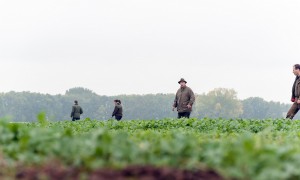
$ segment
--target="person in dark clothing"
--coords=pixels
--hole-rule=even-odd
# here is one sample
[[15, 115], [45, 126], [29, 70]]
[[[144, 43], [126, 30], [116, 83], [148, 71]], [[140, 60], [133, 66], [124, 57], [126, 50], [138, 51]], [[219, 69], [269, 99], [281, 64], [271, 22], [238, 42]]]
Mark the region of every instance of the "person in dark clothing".
[[123, 109], [121, 103], [121, 101], [117, 99], [115, 101], [114, 99], [115, 106], [114, 110], [112, 114], [112, 117], [115, 116], [115, 119], [119, 121], [122, 119], [123, 113]]
[[80, 116], [83, 112], [82, 108], [80, 108], [82, 107], [78, 105], [78, 101], [76, 100], [75, 99], [74, 104], [72, 107], [71, 115], [72, 121], [79, 120], [80, 120]]
[[293, 67], [293, 73], [296, 77], [294, 82], [293, 84], [292, 91], [292, 95], [291, 100], [293, 103], [293, 104], [289, 110], [286, 117], [288, 119], [293, 119], [293, 118], [299, 110], [300, 108], [300, 101], [299, 97], [300, 95], [300, 66], [299, 64], [295, 64]]
[[180, 87], [177, 92], [175, 98], [172, 111], [173, 109], [173, 112], [175, 108], [177, 108], [178, 114], [178, 118], [184, 118], [182, 117], [189, 118], [190, 116], [190, 114], [192, 110], [193, 103], [195, 102], [195, 98], [194, 93], [191, 88], [187, 87], [186, 84], [187, 83], [182, 77], [178, 83], [180, 84]]

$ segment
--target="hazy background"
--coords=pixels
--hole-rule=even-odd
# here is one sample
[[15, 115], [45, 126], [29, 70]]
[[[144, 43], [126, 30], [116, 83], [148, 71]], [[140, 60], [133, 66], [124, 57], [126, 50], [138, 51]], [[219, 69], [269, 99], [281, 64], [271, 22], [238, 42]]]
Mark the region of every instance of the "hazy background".
[[104, 1], [92, 0], [88, 1], [66, 0], [31, 0], [25, 1], [16, 0], [12, 1], [0, 1], [0, 55], [1, 69], [0, 74], [1, 92], [16, 91], [26, 91], [56, 94], [64, 93], [68, 88], [81, 86], [88, 88], [101, 95], [164, 93], [175, 93], [178, 87], [177, 82], [182, 76], [188, 81], [188, 85], [198, 94], [220, 87], [236, 89], [239, 98], [244, 99], [250, 97], [261, 97], [265, 99], [283, 102], [289, 102], [293, 80], [292, 65], [300, 62], [300, 10], [300, 1], [294, 0], [194, 0], [179, 1], [175, 0], [116, 0]]

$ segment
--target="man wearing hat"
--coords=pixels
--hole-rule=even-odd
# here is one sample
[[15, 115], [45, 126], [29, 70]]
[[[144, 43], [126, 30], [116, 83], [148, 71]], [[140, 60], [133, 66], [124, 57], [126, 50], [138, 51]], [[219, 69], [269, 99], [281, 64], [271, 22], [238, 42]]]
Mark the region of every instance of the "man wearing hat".
[[180, 84], [180, 87], [177, 92], [175, 98], [173, 106], [173, 112], [175, 108], [177, 108], [178, 114], [178, 118], [182, 118], [184, 117], [189, 118], [191, 113], [193, 104], [195, 101], [195, 97], [193, 92], [192, 89], [186, 86], [187, 81], [186, 81], [182, 78], [181, 78], [178, 83]]
[[293, 119], [293, 118], [299, 110], [300, 108], [300, 64], [295, 64], [293, 67], [293, 73], [296, 77], [292, 88], [292, 96], [291, 100], [293, 103], [293, 104], [289, 110], [286, 116], [287, 119]]
[[72, 121], [80, 120], [80, 116], [83, 112], [82, 108], [80, 108], [82, 107], [78, 105], [78, 101], [76, 99], [74, 102], [74, 106], [73, 104], [72, 109], [71, 115]]

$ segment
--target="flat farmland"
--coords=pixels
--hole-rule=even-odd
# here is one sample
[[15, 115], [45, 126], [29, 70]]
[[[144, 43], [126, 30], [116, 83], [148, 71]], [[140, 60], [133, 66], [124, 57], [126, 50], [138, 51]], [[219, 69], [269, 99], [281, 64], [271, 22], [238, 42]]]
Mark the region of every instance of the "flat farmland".
[[105, 179], [109, 178], [122, 179], [228, 179], [300, 179], [300, 153], [300, 121], [295, 121], [280, 119], [212, 119], [208, 118], [200, 119], [174, 119], [117, 121], [113, 120], [104, 121], [87, 119], [74, 122], [68, 121], [50, 122], [45, 120], [44, 115], [40, 114], [36, 123], [11, 123], [4, 119], [0, 121], [0, 144], [1, 164], [0, 177], [16, 179], [58, 179]]

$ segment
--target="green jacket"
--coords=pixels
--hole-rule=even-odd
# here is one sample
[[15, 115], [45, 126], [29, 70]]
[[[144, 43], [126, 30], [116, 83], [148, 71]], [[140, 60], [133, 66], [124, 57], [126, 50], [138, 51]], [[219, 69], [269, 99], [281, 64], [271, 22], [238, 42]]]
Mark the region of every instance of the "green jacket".
[[80, 116], [83, 112], [82, 108], [80, 106], [75, 104], [75, 105], [72, 106], [71, 118], [80, 118]]
[[174, 102], [173, 107], [177, 108], [177, 111], [180, 112], [191, 112], [192, 110], [192, 108], [189, 108], [186, 106], [190, 105], [192, 106], [194, 104], [195, 100], [194, 91], [193, 93], [192, 89], [186, 86], [185, 88], [181, 88], [177, 91]]
[[115, 116], [123, 116], [123, 112], [122, 105], [121, 104], [117, 104], [114, 109], [113, 114], [112, 112], [112, 117]]

